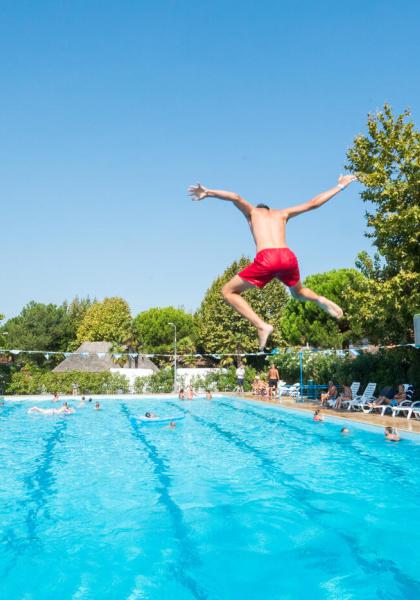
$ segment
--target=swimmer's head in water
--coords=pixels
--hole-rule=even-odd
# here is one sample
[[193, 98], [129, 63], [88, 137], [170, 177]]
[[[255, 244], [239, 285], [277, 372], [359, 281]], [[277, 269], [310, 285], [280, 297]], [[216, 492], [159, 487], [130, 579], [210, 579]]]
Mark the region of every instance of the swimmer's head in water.
[[394, 433], [393, 428], [389, 426], [388, 426], [386, 427], [385, 428], [385, 433], [390, 434]]
[[267, 205], [263, 203], [260, 203], [256, 205], [256, 208], [263, 208], [269, 210], [270, 210], [270, 207]]
[[150, 418], [151, 417], [151, 413], [150, 412], [146, 412], [145, 415], [145, 417]]

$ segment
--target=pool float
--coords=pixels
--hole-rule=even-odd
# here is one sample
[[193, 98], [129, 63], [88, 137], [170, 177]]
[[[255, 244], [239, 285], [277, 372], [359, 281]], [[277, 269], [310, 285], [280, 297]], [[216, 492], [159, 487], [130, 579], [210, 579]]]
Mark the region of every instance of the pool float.
[[150, 418], [143, 416], [139, 417], [138, 416], [136, 420], [142, 422], [140, 423], [155, 424], [167, 424], [174, 421], [180, 421], [184, 419], [186, 415], [180, 415], [182, 416], [155, 418]]

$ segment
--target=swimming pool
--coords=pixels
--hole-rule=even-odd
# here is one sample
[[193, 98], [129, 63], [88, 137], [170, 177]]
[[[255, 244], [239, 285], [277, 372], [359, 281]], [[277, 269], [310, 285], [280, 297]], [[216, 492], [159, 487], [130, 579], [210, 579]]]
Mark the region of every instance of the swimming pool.
[[[307, 416], [251, 402], [224, 398], [186, 402], [156, 399], [144, 400], [104, 400], [102, 412], [88, 404], [72, 416], [27, 415], [28, 402], [7, 403], [0, 413], [0, 597], [9, 600], [80, 599], [175, 600], [188, 599], [259, 600], [284, 599], [419, 598], [420, 501], [420, 445], [408, 440], [393, 445], [377, 434], [352, 427], [350, 436], [343, 436], [337, 423], [314, 423]], [[173, 430], [155, 425], [142, 425], [135, 419], [149, 409], [163, 416], [186, 415]]]

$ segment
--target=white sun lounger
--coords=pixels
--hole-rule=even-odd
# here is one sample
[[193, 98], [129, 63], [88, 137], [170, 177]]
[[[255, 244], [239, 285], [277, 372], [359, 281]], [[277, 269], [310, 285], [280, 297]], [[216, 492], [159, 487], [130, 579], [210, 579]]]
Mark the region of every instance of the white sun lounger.
[[357, 397], [349, 403], [347, 408], [350, 412], [350, 410], [362, 410], [365, 412], [370, 412], [370, 410], [364, 410], [367, 405], [375, 400], [374, 394], [376, 387], [377, 383], [368, 383], [362, 395]]

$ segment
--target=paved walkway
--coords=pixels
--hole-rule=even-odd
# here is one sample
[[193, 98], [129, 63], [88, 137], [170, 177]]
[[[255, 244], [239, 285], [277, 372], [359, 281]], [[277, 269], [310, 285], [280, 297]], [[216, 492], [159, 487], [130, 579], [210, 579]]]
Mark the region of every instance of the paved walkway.
[[[376, 413], [365, 413], [358, 411], [346, 411], [348, 410], [339, 411], [331, 409], [322, 409], [321, 412], [326, 416], [331, 416], [341, 418], [348, 421], [355, 421], [367, 424], [376, 425], [381, 427], [392, 426], [400, 430], [420, 434], [420, 420], [413, 418], [409, 420], [403, 415], [398, 417], [386, 416], [383, 417]], [[300, 402], [296, 402], [294, 398], [286, 397], [282, 397], [280, 402], [278, 399], [274, 400], [265, 399], [249, 394], [244, 394], [243, 397], [264, 403], [279, 406], [283, 406], [294, 409], [312, 412], [317, 408], [319, 408], [319, 404], [311, 401]]]

